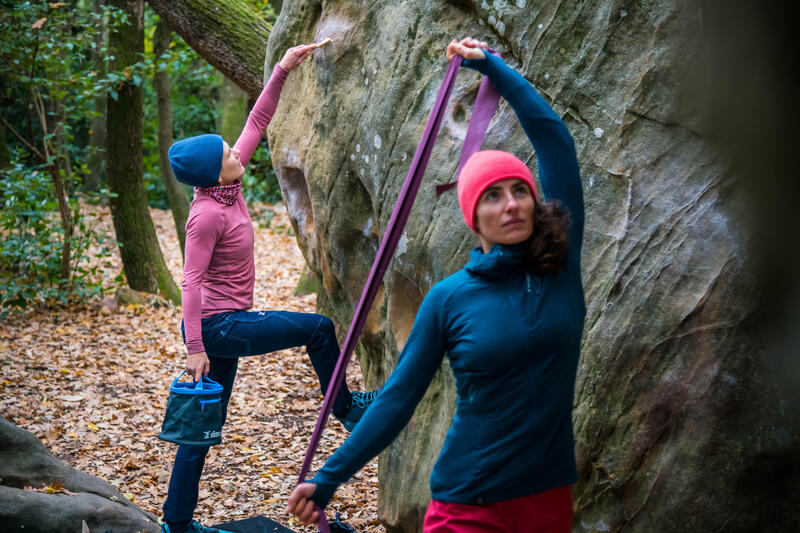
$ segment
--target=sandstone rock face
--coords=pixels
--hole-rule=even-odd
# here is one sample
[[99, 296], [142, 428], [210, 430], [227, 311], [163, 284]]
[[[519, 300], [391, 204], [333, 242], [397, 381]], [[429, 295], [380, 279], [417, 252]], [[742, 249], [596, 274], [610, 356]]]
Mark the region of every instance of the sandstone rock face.
[[[576, 502], [575, 531], [694, 531], [784, 529], [792, 524], [797, 491], [789, 491], [799, 464], [791, 443], [798, 441], [796, 409], [779, 402], [783, 394], [770, 374], [766, 349], [759, 337], [757, 285], [742, 220], [743, 202], [727, 165], [708, 142], [711, 130], [694, 95], [701, 10], [690, 2], [473, 1], [469, 0], [384, 2], [295, 0], [286, 2], [270, 37], [266, 73], [289, 45], [332, 37], [335, 41], [290, 75], [268, 134], [273, 160], [304, 256], [318, 281], [320, 310], [347, 327], [446, 68], [443, 51], [450, 38], [470, 35], [485, 39], [533, 83], [563, 117], [576, 141], [587, 203], [583, 269], [588, 311], [575, 399], [574, 423], [580, 480], [573, 490]], [[436, 198], [434, 185], [452, 181], [479, 81], [477, 73], [462, 69], [420, 193], [363, 335], [358, 354], [368, 386], [380, 385], [392, 370], [423, 297], [433, 284], [460, 268], [477, 241], [463, 223], [454, 192]], [[428, 478], [454, 411], [454, 383], [445, 363], [408, 427], [380, 457], [381, 517], [390, 531], [419, 531], [428, 500]], [[511, 150], [536, 170], [536, 156], [509, 106], [502, 101], [483, 147]], [[777, 494], [768, 513], [756, 503]]]

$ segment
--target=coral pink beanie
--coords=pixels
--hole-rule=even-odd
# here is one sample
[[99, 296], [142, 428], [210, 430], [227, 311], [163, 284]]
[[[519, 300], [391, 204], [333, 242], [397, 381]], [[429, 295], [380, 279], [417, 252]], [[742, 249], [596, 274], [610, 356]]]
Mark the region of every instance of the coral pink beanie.
[[532, 175], [527, 166], [514, 155], [504, 151], [492, 150], [475, 152], [464, 165], [458, 178], [457, 190], [459, 203], [466, 223], [471, 229], [477, 233], [475, 222], [475, 210], [481, 195], [489, 186], [498, 181], [510, 178], [519, 178], [528, 184], [536, 201], [537, 195]]

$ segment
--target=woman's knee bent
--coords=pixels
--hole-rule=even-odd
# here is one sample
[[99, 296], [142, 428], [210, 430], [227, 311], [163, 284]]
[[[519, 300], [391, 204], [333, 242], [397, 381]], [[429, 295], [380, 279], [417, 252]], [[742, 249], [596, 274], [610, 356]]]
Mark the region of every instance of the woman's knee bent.
[[[335, 339], [336, 337], [335, 327], [333, 321], [329, 317], [322, 315], [318, 315], [320, 320], [314, 336], [327, 340]], [[313, 341], [316, 339], [312, 339], [312, 343]]]

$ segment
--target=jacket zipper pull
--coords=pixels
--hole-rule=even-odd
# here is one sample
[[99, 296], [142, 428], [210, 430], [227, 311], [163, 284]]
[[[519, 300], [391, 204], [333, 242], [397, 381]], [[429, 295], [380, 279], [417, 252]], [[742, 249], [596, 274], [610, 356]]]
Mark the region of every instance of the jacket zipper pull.
[[526, 273], [527, 288], [527, 292], [530, 293], [531, 291], [530, 273]]

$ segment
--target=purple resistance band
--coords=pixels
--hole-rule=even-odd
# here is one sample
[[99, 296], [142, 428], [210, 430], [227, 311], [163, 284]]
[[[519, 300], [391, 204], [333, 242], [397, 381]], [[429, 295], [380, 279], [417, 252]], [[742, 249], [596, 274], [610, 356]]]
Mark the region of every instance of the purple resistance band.
[[[416, 151], [403, 186], [383, 237], [343, 345], [301, 468], [298, 484], [305, 481], [335, 398], [346, 376], [346, 369], [386, 270], [391, 260], [410, 213], [430, 157], [462, 59], [461, 55], [456, 55], [450, 62], [426, 127]], [[498, 106], [500, 95], [485, 77], [481, 83], [462, 150], [457, 176], [467, 159], [481, 148], [488, 125]], [[323, 510], [317, 507], [320, 517], [318, 525], [321, 533], [331, 533]], [[437, 195], [455, 186], [457, 182], [437, 186]]]

